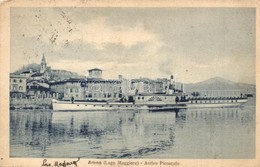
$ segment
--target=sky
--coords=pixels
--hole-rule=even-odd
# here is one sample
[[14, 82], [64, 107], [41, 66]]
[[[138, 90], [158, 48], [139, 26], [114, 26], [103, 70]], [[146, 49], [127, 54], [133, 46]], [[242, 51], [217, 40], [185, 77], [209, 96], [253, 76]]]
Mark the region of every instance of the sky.
[[87, 70], [94, 68], [99, 68], [103, 70], [103, 78], [117, 79], [119, 73], [128, 78], [148, 77], [153, 79], [169, 77], [171, 74], [175, 75], [177, 81], [188, 83], [199, 82], [214, 77], [221, 77], [236, 82], [255, 84], [256, 27], [255, 12], [255, 8], [104, 8], [46, 8], [11, 8], [10, 37], [10, 43], [11, 49], [10, 53], [11, 73], [29, 63], [40, 63], [42, 55], [44, 54], [48, 65], [53, 69], [65, 69], [83, 75], [87, 75]]

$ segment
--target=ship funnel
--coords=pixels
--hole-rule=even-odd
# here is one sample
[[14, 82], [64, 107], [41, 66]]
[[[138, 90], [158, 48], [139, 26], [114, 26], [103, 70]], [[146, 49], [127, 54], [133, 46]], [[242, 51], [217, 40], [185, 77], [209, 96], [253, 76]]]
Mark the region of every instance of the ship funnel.
[[181, 91], [184, 92], [184, 84], [182, 82], [181, 87]]
[[174, 77], [172, 74], [170, 77], [169, 83], [168, 81], [167, 94], [173, 94], [175, 91], [175, 82]]

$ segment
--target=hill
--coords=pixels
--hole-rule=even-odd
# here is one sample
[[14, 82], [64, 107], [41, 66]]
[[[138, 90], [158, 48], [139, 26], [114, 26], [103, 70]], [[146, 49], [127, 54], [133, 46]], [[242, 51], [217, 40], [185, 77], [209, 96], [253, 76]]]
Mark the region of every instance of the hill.
[[84, 78], [84, 76], [79, 75], [76, 73], [65, 70], [50, 70], [51, 75], [50, 79], [51, 77], [51, 81], [52, 80], [58, 81], [70, 78]]
[[205, 93], [210, 94], [216, 94], [221, 92], [221, 94], [230, 95], [237, 95], [241, 93], [246, 93], [255, 94], [256, 92], [256, 86], [252, 84], [241, 83], [237, 83], [220, 77], [215, 77], [201, 82], [190, 84], [185, 84], [185, 91], [191, 93], [189, 92], [194, 92], [196, 91]]
[[25, 71], [29, 71], [31, 69], [34, 71], [40, 71], [40, 65], [35, 63], [31, 63], [33, 64], [29, 64], [25, 66], [24, 66], [17, 70], [18, 71], [12, 72], [15, 74], [20, 74]]
[[[66, 79], [71, 78], [84, 78], [84, 76], [82, 76], [76, 73], [65, 70], [57, 70], [48, 68], [48, 71], [50, 75], [50, 80], [54, 80], [57, 81]], [[33, 64], [29, 64], [25, 66], [24, 66], [18, 70], [13, 73], [16, 74], [20, 74], [25, 71], [29, 71], [31, 69], [35, 72], [39, 72], [40, 70], [40, 65], [35, 63], [31, 63]]]

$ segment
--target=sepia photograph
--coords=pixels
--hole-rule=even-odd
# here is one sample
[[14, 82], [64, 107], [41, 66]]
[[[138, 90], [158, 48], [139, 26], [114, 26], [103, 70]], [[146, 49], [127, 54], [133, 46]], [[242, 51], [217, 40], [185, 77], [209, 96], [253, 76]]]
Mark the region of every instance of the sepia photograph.
[[[38, 166], [79, 166], [80, 161], [85, 161], [87, 166], [181, 166], [179, 159], [205, 160], [218, 159], [232, 160], [237, 159], [253, 159], [257, 157], [256, 142], [257, 60], [256, 56], [257, 44], [257, 9], [253, 7], [189, 7], [167, 6], [161, 7], [121, 6], [54, 6], [11, 6], [9, 10], [9, 52], [7, 76], [9, 81], [6, 87], [8, 108], [5, 112], [8, 116], [6, 131], [9, 145], [7, 154], [10, 159], [39, 159]], [[53, 158], [62, 159], [56, 162]]]

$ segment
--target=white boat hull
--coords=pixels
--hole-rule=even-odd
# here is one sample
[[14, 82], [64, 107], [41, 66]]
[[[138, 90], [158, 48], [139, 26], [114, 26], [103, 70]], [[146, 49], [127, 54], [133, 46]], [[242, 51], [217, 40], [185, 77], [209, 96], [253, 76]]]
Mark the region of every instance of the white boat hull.
[[62, 111], [95, 111], [114, 110], [124, 110], [143, 109], [147, 109], [147, 107], [143, 106], [142, 107], [138, 107], [132, 103], [115, 103], [97, 102], [76, 102], [72, 103], [69, 101], [64, 101], [52, 100], [52, 104], [53, 110]]
[[204, 102], [202, 103], [187, 103], [186, 106], [188, 108], [212, 108], [229, 107], [237, 107], [242, 105], [247, 102], [247, 99], [238, 99], [237, 101], [233, 101], [229, 100], [223, 101], [213, 100], [210, 102], [208, 100], [206, 101], [210, 103], [206, 103], [205, 100], [201, 100], [197, 102]]

